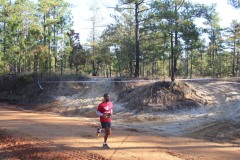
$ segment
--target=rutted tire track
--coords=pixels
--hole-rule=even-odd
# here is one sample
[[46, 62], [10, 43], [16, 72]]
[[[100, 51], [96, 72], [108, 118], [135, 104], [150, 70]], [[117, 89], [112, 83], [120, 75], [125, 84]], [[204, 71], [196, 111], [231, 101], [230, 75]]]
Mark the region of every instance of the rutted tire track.
[[30, 160], [34, 159], [35, 160], [85, 160], [107, 160], [107, 159], [99, 155], [95, 154], [75, 148], [65, 146], [61, 145], [57, 145], [51, 142], [42, 140], [21, 134], [21, 136], [12, 134], [5, 131], [0, 130], [0, 159], [6, 160], [11, 159], [17, 160], [19, 159]]

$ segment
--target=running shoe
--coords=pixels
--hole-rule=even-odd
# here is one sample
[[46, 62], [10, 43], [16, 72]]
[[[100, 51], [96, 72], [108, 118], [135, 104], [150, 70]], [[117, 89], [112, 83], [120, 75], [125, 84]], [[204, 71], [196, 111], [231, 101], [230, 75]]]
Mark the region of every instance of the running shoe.
[[97, 129], [97, 136], [100, 136], [101, 130], [101, 128], [99, 126]]
[[103, 147], [101, 147], [105, 149], [109, 149], [111, 148], [107, 145], [109, 144], [103, 144]]

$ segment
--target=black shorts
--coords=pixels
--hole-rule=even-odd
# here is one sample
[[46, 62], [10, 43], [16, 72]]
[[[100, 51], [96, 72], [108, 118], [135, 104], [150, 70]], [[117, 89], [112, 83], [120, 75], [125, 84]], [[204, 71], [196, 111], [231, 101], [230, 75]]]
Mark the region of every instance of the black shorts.
[[102, 129], [103, 128], [111, 128], [111, 122], [101, 122]]

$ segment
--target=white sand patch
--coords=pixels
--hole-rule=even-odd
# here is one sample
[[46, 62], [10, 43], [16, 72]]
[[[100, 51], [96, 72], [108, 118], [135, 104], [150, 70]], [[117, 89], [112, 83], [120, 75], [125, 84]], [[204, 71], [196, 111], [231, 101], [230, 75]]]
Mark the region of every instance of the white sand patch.
[[[228, 125], [228, 123], [235, 124], [240, 124], [240, 103], [231, 103], [231, 104], [214, 107], [202, 107], [194, 109], [175, 112], [173, 113], [144, 113], [137, 115], [126, 114], [125, 118], [126, 119], [117, 120], [113, 123], [116, 127], [121, 128], [135, 130], [139, 132], [154, 133], [165, 136], [182, 136], [195, 134], [199, 131], [206, 128], [208, 130], [204, 132], [210, 132], [213, 136], [213, 138], [220, 139], [230, 135], [221, 129], [217, 130], [211, 126], [217, 125], [222, 123], [224, 125]], [[240, 128], [232, 128], [233, 129], [228, 131], [230, 132], [228, 133], [237, 134], [233, 132], [239, 132]], [[218, 135], [215, 138], [214, 135]]]

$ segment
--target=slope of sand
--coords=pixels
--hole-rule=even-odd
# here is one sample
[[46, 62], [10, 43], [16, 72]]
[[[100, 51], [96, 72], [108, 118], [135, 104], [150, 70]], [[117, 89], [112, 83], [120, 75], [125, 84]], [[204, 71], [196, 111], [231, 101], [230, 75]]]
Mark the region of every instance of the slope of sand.
[[237, 82], [203, 81], [198, 82], [192, 82], [188, 83], [196, 92], [197, 96], [204, 98], [204, 101], [206, 101], [206, 105], [202, 105], [201, 107], [197, 107], [190, 109], [181, 109], [172, 111], [160, 112], [148, 112], [134, 113], [134, 114], [127, 112], [125, 113], [121, 112], [117, 113], [116, 120], [117, 118], [116, 125], [118, 126], [128, 128], [132, 128], [165, 136], [181, 136], [198, 138], [211, 141], [219, 142], [223, 142], [240, 143], [240, 84]]

